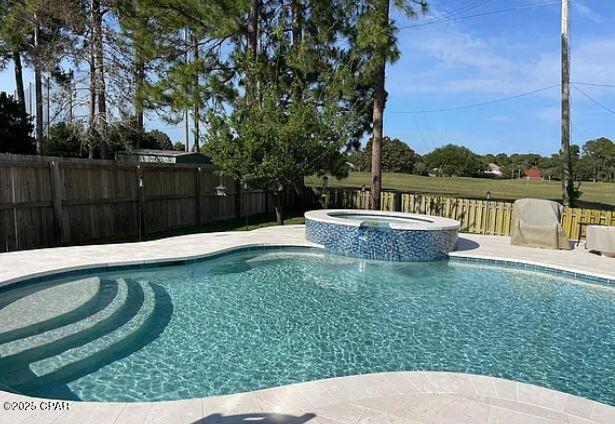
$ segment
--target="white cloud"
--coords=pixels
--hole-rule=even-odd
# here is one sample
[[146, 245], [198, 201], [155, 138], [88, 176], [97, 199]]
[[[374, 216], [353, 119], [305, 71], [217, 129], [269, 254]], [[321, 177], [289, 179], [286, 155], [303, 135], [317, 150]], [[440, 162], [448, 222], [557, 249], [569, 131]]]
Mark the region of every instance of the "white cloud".
[[603, 17], [598, 13], [593, 10], [585, 4], [577, 0], [572, 3], [575, 12], [584, 17], [596, 23], [603, 23], [604, 21]]
[[[560, 83], [561, 73], [559, 43], [547, 43], [555, 49], [539, 51], [533, 45], [510, 47], [515, 40], [505, 39], [481, 38], [453, 27], [444, 32], [432, 32], [406, 39], [399, 35], [403, 53], [399, 64], [391, 68], [388, 84], [391, 92], [403, 94], [414, 93], [436, 93], [444, 95], [459, 94], [489, 94], [503, 96], [513, 95]], [[583, 39], [573, 44], [571, 59], [573, 81], [612, 84], [615, 65], [615, 36], [602, 38]], [[558, 95], [558, 89], [544, 91], [543, 96], [554, 97]], [[615, 91], [608, 92], [602, 91], [600, 95], [615, 95]], [[420, 68], [428, 70], [413, 71]]]

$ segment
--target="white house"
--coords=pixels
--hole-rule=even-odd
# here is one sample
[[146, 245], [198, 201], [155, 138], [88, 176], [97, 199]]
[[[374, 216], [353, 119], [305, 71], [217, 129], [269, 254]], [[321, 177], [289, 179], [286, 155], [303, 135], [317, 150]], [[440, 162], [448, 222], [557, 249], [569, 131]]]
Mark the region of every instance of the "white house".
[[502, 175], [501, 167], [494, 163], [491, 163], [487, 165], [487, 168], [484, 173], [487, 175], [495, 177], [501, 177]]

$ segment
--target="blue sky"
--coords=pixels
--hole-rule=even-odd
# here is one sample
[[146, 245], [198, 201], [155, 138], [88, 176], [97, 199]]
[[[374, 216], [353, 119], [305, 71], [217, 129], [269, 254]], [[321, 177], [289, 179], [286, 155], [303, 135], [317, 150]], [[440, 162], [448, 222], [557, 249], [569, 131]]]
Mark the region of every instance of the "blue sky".
[[[560, 83], [560, 52], [561, 6], [559, 2], [544, 0], [495, 0], [478, 2], [469, 0], [433, 0], [430, 16], [441, 16], [467, 5], [479, 3], [480, 6], [456, 16], [464, 16], [517, 7], [520, 9], [474, 18], [430, 24], [398, 31], [402, 58], [389, 68], [387, 86], [389, 97], [385, 119], [386, 134], [404, 140], [420, 153], [449, 142], [465, 145], [480, 153], [495, 152], [532, 152], [547, 154], [557, 151], [560, 140], [560, 88], [556, 87], [530, 96], [470, 109], [437, 113], [404, 114], [399, 112], [439, 109], [460, 106], [509, 97]], [[570, 0], [572, 37], [572, 81], [615, 85], [615, 0]], [[597, 106], [573, 88], [572, 96], [573, 142], [578, 144], [602, 136], [615, 137], [615, 116]], [[615, 88], [578, 86], [601, 104], [615, 110]], [[397, 16], [399, 27], [414, 24]], [[428, 22], [434, 18], [426, 17], [415, 23]]]
[[[431, 12], [426, 16], [411, 22], [395, 12], [393, 16], [399, 27], [414, 26], [398, 32], [401, 59], [388, 67], [387, 88], [389, 94], [385, 118], [385, 135], [402, 139], [421, 154], [448, 143], [463, 144], [479, 153], [518, 152], [552, 153], [558, 150], [560, 139], [560, 90], [558, 86], [532, 95], [479, 107], [445, 112], [405, 113], [463, 106], [511, 97], [558, 84], [560, 80], [560, 3], [555, 0], [430, 0]], [[615, 85], [615, 0], [570, 0], [572, 37], [572, 80], [581, 83]], [[573, 88], [572, 95], [573, 143], [581, 144], [589, 139], [605, 136], [615, 139], [615, 115], [599, 107]], [[606, 107], [615, 110], [615, 88], [578, 85], [581, 89]], [[183, 140], [183, 127], [174, 128], [152, 116], [146, 126], [165, 130], [175, 142]], [[12, 65], [0, 75], [0, 90], [14, 91]], [[473, 18], [464, 17], [504, 10], [514, 9]], [[452, 15], [456, 20], [433, 21]], [[26, 83], [33, 78], [29, 70], [25, 75]], [[453, 14], [466, 6], [466, 11]]]

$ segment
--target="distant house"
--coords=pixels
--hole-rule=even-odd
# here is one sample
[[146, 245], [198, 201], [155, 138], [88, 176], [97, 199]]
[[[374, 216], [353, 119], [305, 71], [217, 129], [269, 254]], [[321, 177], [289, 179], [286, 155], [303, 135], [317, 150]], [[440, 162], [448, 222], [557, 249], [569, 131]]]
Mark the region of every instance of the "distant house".
[[524, 171], [524, 178], [528, 179], [529, 180], [538, 180], [542, 179], [542, 175], [540, 169], [536, 168], [530, 168]]
[[135, 149], [128, 151], [115, 152], [115, 161], [123, 163], [154, 163], [177, 164], [211, 164], [211, 160], [210, 157], [199, 152], [172, 151], [147, 149]]
[[487, 168], [484, 172], [485, 175], [496, 178], [503, 176], [502, 175], [501, 167], [494, 163], [488, 163]]

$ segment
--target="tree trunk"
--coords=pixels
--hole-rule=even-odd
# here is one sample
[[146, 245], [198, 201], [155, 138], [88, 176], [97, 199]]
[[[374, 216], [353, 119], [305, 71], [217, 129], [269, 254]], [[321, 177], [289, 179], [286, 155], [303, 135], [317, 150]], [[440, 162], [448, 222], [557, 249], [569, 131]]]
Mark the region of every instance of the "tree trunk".
[[[383, 118], [387, 94], [385, 90], [386, 58], [383, 46], [375, 57], [376, 62], [376, 78], [374, 90], [373, 115], [372, 161], [372, 175], [371, 208], [379, 211], [381, 205], [382, 173], [381, 167], [382, 161]], [[382, 14], [382, 24], [388, 26], [389, 18], [389, 0], [381, 0], [377, 3], [379, 10], [376, 12]]]
[[260, 0], [251, 0], [251, 6], [247, 29], [247, 52], [251, 60], [251, 64], [246, 73], [246, 90], [245, 95], [246, 105], [248, 108], [251, 106], [252, 102], [256, 95], [256, 87], [255, 89], [256, 80], [252, 74], [254, 73], [254, 68], [258, 52], [258, 23], [260, 11]]
[[[143, 140], [144, 124], [143, 104], [142, 99], [145, 76], [145, 67], [142, 52], [137, 44], [136, 38], [133, 33], [132, 41], [133, 43], [133, 55], [134, 69], [133, 73], [134, 83], [133, 104], [134, 112], [134, 124], [136, 128], [136, 149], [140, 148]], [[136, 14], [138, 14], [140, 6], [138, 0], [132, 0], [132, 6]], [[146, 31], [146, 29], [142, 27], [143, 21], [140, 20], [140, 26], [138, 31]]]
[[142, 92], [144, 81], [144, 66], [143, 61], [137, 47], [135, 47], [135, 53], [134, 51], [135, 60], [134, 83], [135, 90], [133, 99], [134, 105], [133, 105], [135, 114], [136, 140], [136, 148], [140, 148], [142, 141], [144, 129], [144, 115], [142, 101]]
[[[301, 47], [302, 39], [302, 8], [300, 0], [292, 0], [291, 6], [292, 14], [292, 43], [295, 54], [298, 55]], [[293, 89], [293, 103], [300, 103], [302, 100], [302, 96], [301, 71], [295, 68], [294, 72], [295, 74], [295, 79]]]
[[[35, 95], [36, 113], [35, 133], [36, 145], [36, 152], [38, 155], [42, 154], [42, 149], [44, 141], [43, 136], [43, 106], [42, 83], [42, 72], [39, 60], [35, 55], [34, 62]], [[34, 48], [36, 53], [38, 53], [39, 43], [39, 29], [38, 24], [35, 24], [34, 29]], [[34, 19], [36, 23], [37, 21], [36, 15]]]
[[[96, 131], [95, 127], [96, 123], [96, 108], [97, 90], [96, 86], [97, 82], [97, 78], [96, 73], [97, 73], [94, 49], [94, 43], [93, 41], [94, 37], [90, 34], [90, 41], [88, 46], [89, 60], [89, 103], [88, 126], [88, 158], [93, 159], [95, 154], [96, 140]], [[91, 12], [92, 17], [91, 21], [93, 22], [93, 8]]]
[[98, 105], [98, 111], [96, 124], [100, 143], [100, 155], [102, 159], [107, 159], [106, 128], [107, 123], [106, 102], [106, 91], [104, 73], [104, 52], [102, 26], [102, 17], [101, 4], [100, 0], [92, 0], [92, 16], [93, 18], [92, 27], [94, 34], [94, 45], [96, 69], [96, 90]]
[[273, 193], [273, 197], [274, 207], [276, 215], [276, 221], [277, 225], [284, 225], [284, 214], [283, 195], [284, 191], [281, 190]]
[[[303, 18], [302, 16], [303, 12], [301, 2], [300, 0], [292, 0], [291, 4], [292, 18], [292, 43], [294, 52], [298, 55], [303, 39], [302, 26]], [[292, 99], [293, 103], [298, 104], [302, 103], [303, 99], [303, 91], [301, 81], [301, 71], [295, 68], [294, 71], [295, 76], [294, 85], [292, 91]], [[307, 208], [305, 196], [305, 190], [304, 175], [298, 175], [295, 181], [295, 191], [300, 200], [300, 210], [306, 210]]]
[[25, 94], [23, 80], [23, 72], [21, 59], [21, 55], [20, 51], [16, 50], [13, 53], [13, 57], [15, 77], [16, 88], [17, 94], [17, 100], [21, 111], [24, 116], [26, 115]]
[[37, 155], [41, 155], [44, 141], [44, 133], [43, 135], [44, 128], [43, 105], [42, 82], [42, 72], [38, 64], [34, 66], [35, 92], [35, 97], [36, 119], [35, 128], [36, 150]]
[[[200, 96], [199, 73], [197, 69], [195, 76], [195, 88], [194, 101], [194, 151], [199, 153], [200, 149]], [[194, 61], [196, 64], [199, 60], [199, 43], [197, 37], [193, 32], [192, 39], [194, 51]]]

